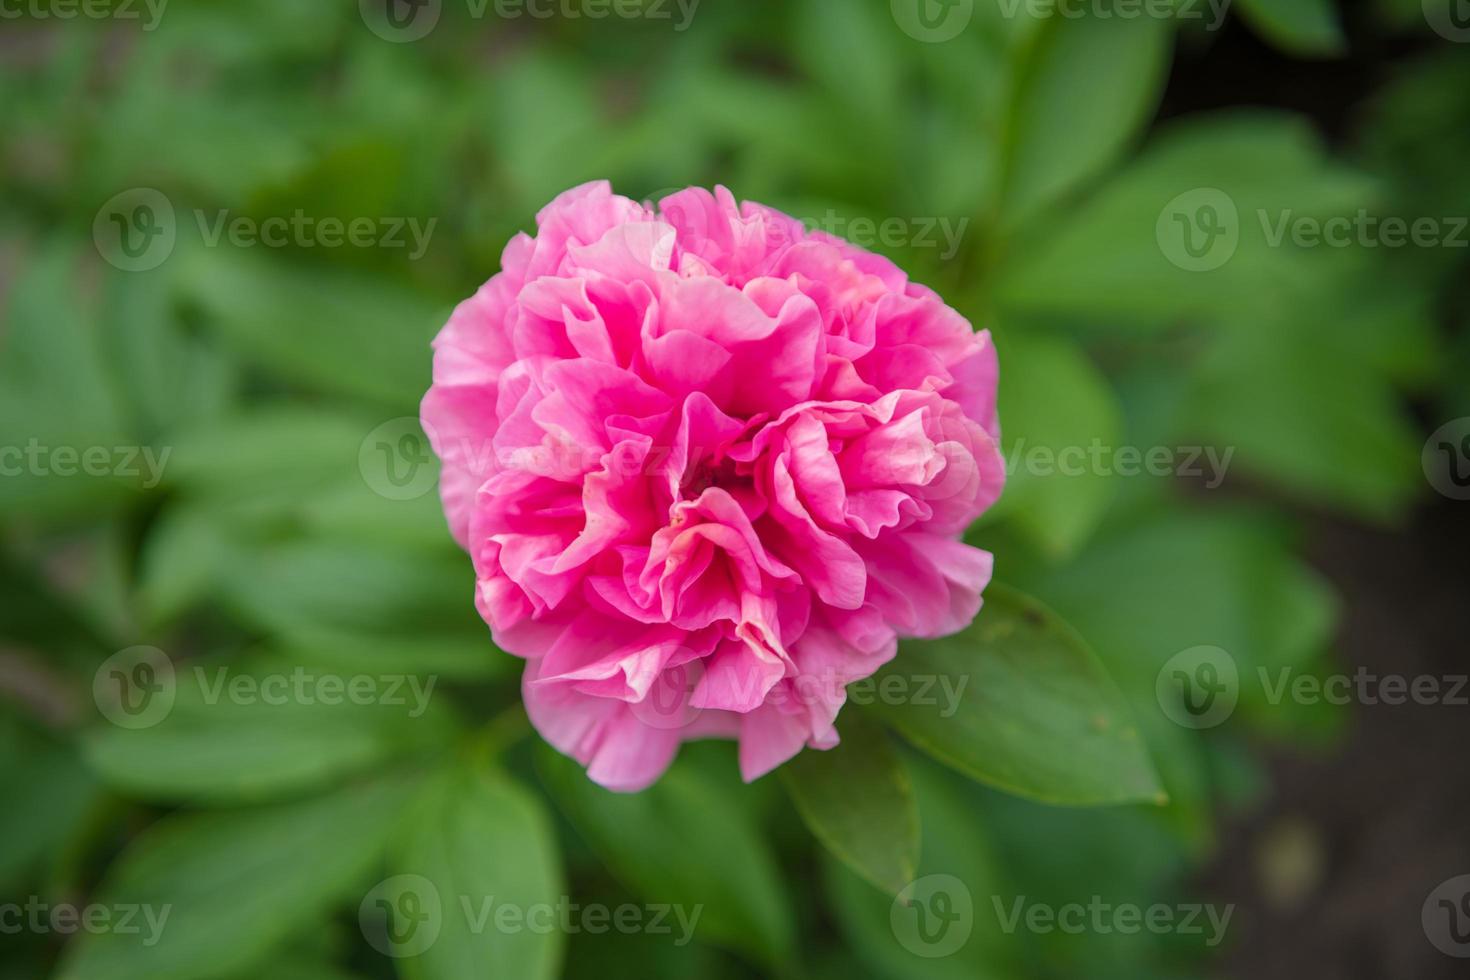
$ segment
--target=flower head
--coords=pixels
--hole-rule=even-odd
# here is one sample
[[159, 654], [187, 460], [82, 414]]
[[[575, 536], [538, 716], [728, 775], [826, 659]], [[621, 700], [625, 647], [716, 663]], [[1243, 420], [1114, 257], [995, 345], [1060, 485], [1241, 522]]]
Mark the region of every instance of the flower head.
[[536, 236], [517, 235], [504, 250], [501, 271], [458, 307], [435, 341], [433, 385], [422, 402], [422, 421], [442, 462], [441, 493], [450, 528], [474, 560], [477, 604], [499, 647], [526, 660], [522, 689], [528, 714], [542, 735], [609, 789], [637, 791], [660, 777], [685, 738], [738, 737], [742, 775], [753, 780], [807, 747], [831, 748], [847, 684], [870, 675], [895, 655], [898, 637], [933, 637], [961, 630], [978, 612], [992, 557], [959, 541], [964, 528], [998, 497], [1004, 478], [995, 417], [996, 360], [989, 337], [888, 261], [758, 204], [738, 204], [726, 189], [688, 188], [650, 206], [613, 194], [607, 182], [567, 190], [539, 213]]

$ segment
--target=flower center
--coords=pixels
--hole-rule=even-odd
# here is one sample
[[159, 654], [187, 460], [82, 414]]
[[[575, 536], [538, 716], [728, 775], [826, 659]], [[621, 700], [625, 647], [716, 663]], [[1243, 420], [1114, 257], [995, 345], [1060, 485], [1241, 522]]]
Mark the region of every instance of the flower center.
[[696, 455], [692, 454], [680, 484], [680, 495], [682, 499], [689, 500], [697, 499], [705, 490], [715, 486], [731, 489], [748, 482], [748, 477], [741, 473], [735, 461], [715, 450], [700, 452]]

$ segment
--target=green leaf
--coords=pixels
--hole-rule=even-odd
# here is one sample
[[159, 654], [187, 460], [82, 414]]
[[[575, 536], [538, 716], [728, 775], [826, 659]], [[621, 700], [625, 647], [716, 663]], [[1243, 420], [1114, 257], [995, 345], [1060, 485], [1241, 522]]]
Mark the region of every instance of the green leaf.
[[[9, 291], [6, 330], [0, 337], [0, 374], [8, 388], [21, 387], [36, 401], [28, 407], [61, 430], [76, 435], [95, 433], [117, 435], [126, 429], [117, 420], [122, 412], [116, 384], [107, 367], [95, 326], [93, 307], [83, 304], [79, 285], [81, 269], [80, 252], [67, 242], [57, 238], [37, 248]], [[8, 416], [0, 416], [6, 424], [18, 421]]]
[[[597, 103], [597, 89], [584, 66], [550, 58], [544, 48], [524, 47], [507, 59], [500, 59], [492, 84], [503, 97], [482, 104], [487, 130], [494, 138], [499, 161], [510, 178], [517, 199], [534, 211], [566, 188], [599, 176], [588, 158], [609, 140], [610, 119]], [[503, 203], [496, 210], [505, 211]]]
[[793, 916], [769, 845], [739, 798], [687, 766], [676, 765], [651, 788], [637, 794], [614, 794], [594, 784], [576, 763], [543, 746], [537, 758], [542, 778], [568, 818], [616, 876], [647, 901], [682, 905], [691, 913], [702, 907], [695, 937], [748, 952], [769, 966], [781, 962], [791, 953]]
[[[219, 591], [237, 559], [248, 560], [260, 551], [257, 541], [287, 532], [304, 532], [316, 541], [335, 540], [354, 550], [369, 540], [412, 559], [405, 571], [423, 555], [438, 568], [459, 555], [446, 527], [430, 471], [420, 475], [418, 496], [395, 500], [376, 492], [369, 481], [382, 475], [364, 467], [362, 447], [372, 438], [374, 424], [346, 413], [317, 410], [305, 411], [277, 405], [196, 425], [178, 438], [165, 477], [184, 499], [165, 510], [144, 543], [142, 599], [153, 622], [162, 622]], [[394, 431], [411, 420], [389, 420]]]
[[1076, 550], [1097, 525], [1114, 494], [1115, 484], [1103, 470], [1091, 465], [1089, 452], [1095, 445], [1111, 451], [1120, 445], [1122, 422], [1117, 397], [1097, 367], [1079, 347], [1068, 341], [1017, 332], [1000, 331], [999, 351], [1002, 365], [999, 402], [1003, 409], [1003, 443], [1008, 464], [1007, 484], [1000, 506], [1000, 514], [1012, 514], [1017, 525], [1051, 556], [1065, 556]]
[[1331, 706], [1295, 706], [1288, 702], [1268, 703], [1258, 672], [1309, 671], [1327, 649], [1336, 612], [1335, 599], [1322, 578], [1293, 554], [1292, 528], [1260, 513], [1232, 508], [1177, 508], [1154, 502], [1111, 521], [1081, 553], [1065, 564], [1019, 568], [1014, 560], [1008, 565], [1012, 579], [1033, 593], [1045, 594], [1063, 616], [1085, 634], [1128, 698], [1171, 800], [1167, 815], [1177, 831], [1203, 849], [1214, 845], [1215, 773], [1197, 731], [1179, 726], [1161, 708], [1157, 686], [1159, 673], [1173, 655], [1198, 646], [1218, 646], [1235, 658], [1241, 683], [1239, 705], [1220, 730], [1235, 733], [1245, 728], [1279, 734], [1319, 736], [1336, 722]]
[[1422, 492], [1420, 454], [1423, 438], [1402, 406], [1400, 393], [1356, 351], [1341, 346], [1331, 320], [1316, 330], [1280, 310], [1263, 311], [1254, 329], [1229, 332], [1205, 358], [1176, 421], [1181, 437], [1236, 451], [1235, 465], [1290, 491], [1307, 505], [1340, 507], [1360, 517], [1391, 522]]
[[189, 426], [178, 435], [165, 477], [167, 484], [184, 489], [189, 495], [207, 495], [213, 498], [254, 498], [266, 490], [286, 489], [294, 499], [304, 489], [336, 484], [358, 476], [359, 448], [379, 421], [367, 416], [297, 404], [265, 402], [243, 412]]
[[762, 76], [707, 67], [691, 74], [682, 88], [668, 97], [675, 99], [681, 124], [716, 145], [749, 146], [749, 157], [740, 158], [744, 175], [738, 168], [727, 183], [743, 188], [742, 195], [758, 199], [769, 191], [788, 184], [790, 174], [802, 175], [802, 184], [840, 189], [866, 180], [869, 168], [854, 155], [831, 152], [831, 146], [851, 145], [855, 131], [814, 92]]
[[219, 352], [196, 338], [186, 336], [174, 305], [174, 266], [166, 263], [148, 275], [110, 270], [104, 281], [103, 302], [99, 317], [100, 338], [140, 432], [151, 440], [158, 440], [185, 424], [195, 425], [220, 413], [235, 394], [234, 366]]
[[[254, 1], [228, 10], [217, 5], [195, 5], [168, 13], [160, 28], [145, 35], [152, 43], [138, 50], [107, 92], [106, 111], [87, 124], [77, 166], [93, 188], [110, 188], [102, 197], [141, 179], [164, 188], [181, 186], [212, 200], [237, 206], [259, 188], [277, 185], [307, 164], [326, 133], [340, 124], [340, 112], [327, 124], [298, 91], [293, 97], [261, 79], [246, 83], [251, 74], [304, 52], [323, 51], [343, 25], [339, 14], [294, 9], [278, 0]], [[213, 69], [186, 88], [177, 84], [181, 64], [206, 63]], [[272, 20], [275, 31], [258, 30], [256, 17]], [[180, 219], [192, 223], [192, 216], [181, 212]]]
[[1240, 13], [1255, 30], [1277, 46], [1295, 55], [1320, 57], [1342, 55], [1346, 46], [1334, 0], [1240, 0]]
[[1150, 118], [1161, 94], [1170, 52], [1173, 23], [1164, 17], [1053, 17], [1038, 39], [1035, 56], [1023, 67], [1006, 142], [1010, 149], [1009, 177], [1000, 209], [1014, 222], [1030, 215], [1113, 163]]
[[965, 774], [1004, 790], [1044, 802], [1067, 805], [1091, 805], [1165, 801], [1156, 772], [1122, 697], [1096, 657], [1076, 633], [1051, 611], [1015, 591], [993, 584], [986, 590], [984, 607], [971, 627], [949, 638], [901, 643], [900, 655], [877, 674], [876, 691], [883, 692], [885, 677], [904, 681], [935, 678], [946, 695], [929, 704], [875, 701], [874, 709], [916, 746]]
[[359, 396], [409, 412], [430, 383], [430, 341], [446, 317], [438, 305], [417, 294], [374, 277], [280, 259], [266, 259], [222, 247], [196, 249], [185, 256], [186, 268], [180, 274], [184, 294], [205, 311], [207, 321], [222, 341], [244, 357], [292, 381], [325, 391]]
[[[893, 26], [888, 12], [875, 4], [854, 4], [839, 0], [803, 0], [793, 6], [795, 53], [807, 69], [854, 119], [861, 119], [870, 133], [875, 125], [890, 130], [902, 122], [898, 109], [899, 81]], [[874, 140], [874, 150], [892, 144], [887, 140]], [[861, 71], [853, 72], [854, 64], [863, 66]], [[876, 170], [880, 161], [870, 161]]]
[[[1470, 153], [1470, 62], [1464, 58], [1458, 44], [1426, 49], [1423, 56], [1402, 64], [1365, 106], [1359, 143], [1365, 164], [1389, 180], [1389, 199], [1381, 211], [1384, 215], [1417, 216], [1461, 216], [1470, 213], [1470, 183], [1465, 182], [1462, 162]], [[1401, 267], [1416, 280], [1442, 290], [1461, 283], [1463, 248], [1415, 247], [1411, 244], [1397, 255]], [[1433, 13], [1439, 26], [1454, 25], [1449, 16], [1457, 0], [1404, 0], [1408, 22], [1422, 30], [1428, 14]], [[1394, 257], [1378, 253], [1379, 266], [1387, 265]]]
[[144, 471], [136, 464], [138, 443], [99, 343], [95, 308], [83, 301], [79, 288], [80, 252], [65, 241], [54, 240], [41, 245], [21, 267], [8, 291], [0, 291], [0, 468], [0, 512], [8, 517], [89, 515], [141, 498]]
[[155, 626], [171, 621], [211, 595], [234, 553], [227, 531], [228, 525], [220, 520], [220, 515], [204, 507], [181, 503], [167, 508], [151, 528], [143, 544], [137, 600], [145, 622]]
[[[465, 770], [454, 773], [431, 793], [425, 806], [415, 811], [413, 826], [389, 863], [392, 873], [418, 875], [433, 885], [442, 911], [440, 932], [424, 950], [402, 960], [404, 975], [415, 980], [447, 980], [475, 976], [556, 978], [565, 937], [558, 929], [541, 929], [541, 907], [558, 908], [564, 894], [560, 861], [552, 827], [539, 799], [501, 773]], [[506, 906], [517, 910], [518, 929], [497, 929], [497, 912]]]
[[366, 632], [344, 629], [301, 628], [293, 630], [278, 642], [289, 661], [354, 672], [435, 675], [455, 680], [513, 679], [518, 677], [523, 661], [496, 648], [484, 623], [475, 622], [465, 631]]
[[1010, 893], [1002, 873], [995, 840], [986, 821], [978, 820], [975, 805], [961, 794], [960, 777], [919, 757], [908, 760], [922, 821], [922, 857], [916, 877], [942, 876], [953, 911], [959, 915], [950, 928], [967, 931], [957, 949], [947, 955], [933, 956], [940, 948], [913, 941], [918, 937], [905, 931], [907, 942], [900, 940], [895, 924], [916, 913], [886, 891], [881, 892], [835, 859], [823, 862], [823, 883], [828, 902], [843, 936], [859, 955], [865, 971], [894, 980], [907, 980], [918, 975], [937, 980], [992, 980], [1025, 975], [1015, 964], [1014, 939], [997, 929], [992, 908], [993, 898]]
[[0, 714], [0, 782], [17, 790], [0, 813], [0, 887], [11, 893], [18, 890], [27, 873], [48, 855], [54, 854], [73, 830], [82, 823], [88, 810], [101, 799], [101, 787], [81, 762], [72, 746], [64, 745], [40, 734], [5, 714]]
[[162, 720], [148, 728], [97, 727], [82, 739], [87, 762], [104, 780], [130, 794], [147, 798], [212, 803], [258, 801], [326, 783], [378, 766], [392, 758], [444, 743], [454, 726], [433, 697], [437, 677], [421, 674], [331, 673], [288, 661], [268, 659], [215, 665], [181, 664], [176, 667], [174, 706]]
[[257, 980], [262, 976], [268, 976], [273, 980], [364, 980], [360, 974], [349, 972], [327, 962], [304, 960], [294, 952], [287, 952], [269, 962], [266, 966], [254, 968], [251, 972], [239, 974], [238, 980]]
[[34, 646], [52, 653], [84, 651], [90, 660], [112, 644], [95, 620], [74, 594], [63, 594], [45, 577], [40, 558], [17, 560], [0, 551], [0, 637]]
[[919, 852], [919, 817], [908, 772], [885, 732], [851, 709], [841, 720], [839, 745], [827, 751], [803, 751], [779, 770], [791, 798], [814, 835], [836, 856], [876, 886], [896, 895], [914, 878]]
[[375, 781], [311, 799], [268, 807], [167, 817], [141, 835], [111, 869], [98, 898], [99, 904], [139, 906], [136, 932], [80, 933], [68, 947], [58, 977], [65, 980], [209, 980], [249, 969], [338, 901], [352, 897], [380, 857], [402, 814], [413, 784], [397, 779]]
[[477, 619], [473, 606], [473, 575], [466, 560], [455, 554], [434, 555], [313, 538], [268, 545], [237, 560], [223, 580], [221, 595], [240, 617], [267, 630], [288, 636], [301, 631], [381, 631], [398, 635], [416, 630], [442, 631], [448, 626], [473, 629]]
[[311, 533], [343, 540], [368, 537], [386, 544], [453, 552], [457, 548], [447, 526], [439, 495], [431, 484], [425, 492], [409, 499], [391, 499], [376, 493], [360, 475], [343, 484], [311, 492], [302, 498], [297, 512], [302, 523]]
[[336, 964], [352, 956], [361, 934], [360, 920], [339, 915], [334, 910], [319, 916], [267, 959], [252, 965], [250, 971], [233, 975], [229, 980], [258, 980], [263, 976], [284, 980], [365, 980], [362, 976]]
[[[1269, 232], [1284, 216], [1324, 218], [1356, 212], [1374, 189], [1367, 177], [1328, 160], [1318, 137], [1305, 121], [1281, 114], [1234, 112], [1194, 118], [1165, 126], [1137, 159], [1062, 220], [1041, 223], [1013, 247], [995, 274], [995, 298], [1002, 311], [1018, 315], [1065, 315], [1082, 324], [1106, 326], [1113, 335], [1143, 328], [1164, 329], [1192, 316], [1221, 316], [1295, 285], [1301, 276], [1302, 254], [1288, 239], [1275, 244]], [[1221, 260], [1214, 268], [1190, 269], [1168, 220], [1174, 208], [1184, 217], [1204, 204], [1215, 208], [1226, 234], [1206, 257]], [[1231, 231], [1237, 238], [1230, 251]]]
[[[975, 787], [958, 799], [970, 821], [985, 828], [990, 845], [1005, 871], [1003, 887], [982, 900], [984, 911], [977, 914], [991, 930], [1000, 930], [1003, 919], [1036, 906], [1059, 907], [1101, 902], [1111, 906], [1136, 905], [1145, 909], [1168, 895], [1180, 894], [1179, 876], [1191, 866], [1191, 854], [1167, 825], [1168, 810], [1154, 808], [1068, 809], [1045, 806]], [[1085, 928], [1068, 934], [1028, 935], [1022, 941], [1033, 955], [1044, 950], [1050, 976], [1118, 980], [1177, 980], [1182, 976], [1208, 975], [1207, 930], [1168, 936], [1162, 944], [1122, 930]], [[1031, 975], [1029, 971], [1013, 968], [1002, 973], [1008, 977]]]
[[[1282, 522], [1248, 510], [1156, 509], [1131, 521], [1107, 528], [1074, 561], [1026, 577], [1025, 585], [1041, 591], [1090, 639], [1140, 711], [1160, 715], [1154, 691], [1158, 670], [1177, 652], [1200, 645], [1220, 646], [1238, 660], [1241, 679], [1255, 678], [1260, 670], [1301, 669], [1328, 646], [1336, 613], [1336, 598], [1321, 576], [1293, 554], [1293, 534]], [[1286, 710], [1286, 705], [1268, 705], [1258, 684], [1242, 684], [1240, 708], [1268, 721]]]

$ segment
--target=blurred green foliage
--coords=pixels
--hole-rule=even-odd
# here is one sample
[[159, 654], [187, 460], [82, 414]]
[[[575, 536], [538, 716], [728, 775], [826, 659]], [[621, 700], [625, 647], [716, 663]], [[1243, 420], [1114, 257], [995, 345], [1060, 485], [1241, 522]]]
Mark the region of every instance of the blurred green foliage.
[[[1358, 13], [1364, 33], [1392, 33], [1404, 47], [1331, 145], [1305, 116], [1248, 106], [1154, 120], [1173, 66], [1203, 57], [1220, 35], [1195, 18], [1121, 17], [1105, 2], [1068, 17], [1043, 4], [975, 2], [964, 29], [939, 43], [909, 35], [883, 0], [703, 1], [683, 31], [673, 18], [471, 17], [475, 5], [445, 0], [436, 29], [412, 44], [386, 41], [352, 3], [199, 0], [168, 6], [156, 25], [117, 16], [58, 20], [42, 2], [0, 25], [0, 446], [48, 452], [0, 479], [0, 899], [169, 904], [174, 918], [156, 946], [119, 933], [0, 935], [6, 977], [122, 978], [452, 976], [1160, 977], [1207, 973], [1212, 952], [1197, 935], [1004, 933], [990, 902], [1183, 901], [1189, 873], [1212, 854], [1215, 820], [1257, 786], [1250, 739], [1330, 737], [1340, 719], [1243, 688], [1236, 717], [1202, 733], [1169, 722], [1154, 693], [1161, 664], [1187, 647], [1222, 646], [1246, 673], [1325, 668], [1336, 614], [1334, 595], [1296, 553], [1304, 514], [1394, 523], [1424, 494], [1415, 406], [1438, 422], [1468, 413], [1470, 345], [1466, 338], [1465, 252], [1451, 247], [1320, 247], [1271, 236], [1281, 218], [1450, 217], [1470, 213], [1470, 48], [1445, 41], [1409, 0]], [[994, 335], [1002, 361], [1001, 416], [1013, 471], [1005, 499], [970, 536], [996, 553], [997, 577], [1042, 598], [1082, 635], [1118, 684], [1171, 802], [1077, 811], [1011, 798], [882, 740], [853, 770], [891, 774], [903, 791], [826, 806], [770, 779], [740, 788], [728, 745], [691, 745], [666, 780], [639, 797], [611, 797], [564, 759], [521, 738], [516, 662], [494, 651], [473, 608], [468, 564], [445, 532], [434, 493], [399, 494], [375, 455], [403, 435], [429, 378], [428, 342], [453, 305], [497, 269], [499, 248], [561, 189], [602, 176], [631, 197], [715, 182], [846, 235], [899, 218], [905, 234], [869, 242]], [[450, 927], [425, 957], [390, 961], [359, 930], [358, 903], [373, 883], [406, 866], [456, 891], [520, 902], [673, 902], [704, 907], [693, 944], [645, 933], [489, 935]], [[212, 703], [184, 683], [166, 724], [134, 730], [106, 723], [92, 701], [100, 664], [138, 643], [159, 647], [189, 675], [404, 674], [440, 685], [427, 709]], [[958, 876], [975, 900], [974, 934], [955, 956], [925, 961], [897, 940], [883, 891], [913, 871]], [[1248, 29], [1295, 58], [1349, 57], [1353, 52], [1330, 0], [1241, 0], [1223, 29]], [[1075, 476], [1033, 465], [1039, 454], [1092, 447], [1206, 447], [1231, 454], [1224, 486], [1094, 466]], [[155, 188], [171, 207], [176, 241], [159, 265], [130, 273], [106, 244], [107, 203], [132, 188]], [[211, 229], [295, 215], [400, 224], [403, 245], [236, 244]], [[1224, 263], [1201, 271], [1175, 250], [1169, 207], [1207, 189], [1234, 204], [1238, 238]], [[801, 824], [840, 835], [891, 826], [899, 863], [833, 859]], [[108, 473], [68, 475], [59, 447], [107, 449]], [[952, 255], [925, 225], [964, 230]], [[409, 228], [432, 229], [419, 256]]]

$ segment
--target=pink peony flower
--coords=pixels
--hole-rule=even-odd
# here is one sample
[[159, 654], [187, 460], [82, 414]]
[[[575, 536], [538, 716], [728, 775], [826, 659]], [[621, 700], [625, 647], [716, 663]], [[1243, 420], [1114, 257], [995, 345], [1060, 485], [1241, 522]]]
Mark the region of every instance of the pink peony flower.
[[806, 747], [832, 748], [846, 687], [894, 657], [898, 637], [936, 637], [962, 629], [976, 616], [992, 556], [958, 540], [968, 524], [998, 497], [1004, 480], [995, 415], [997, 364], [989, 337], [886, 260], [757, 204], [738, 205], [726, 188], [681, 190], [652, 207], [613, 194], [607, 181], [568, 190], [539, 213], [537, 236], [518, 235], [504, 249], [502, 270], [458, 307], [435, 341], [433, 385], [422, 402], [422, 422], [442, 462], [441, 493], [451, 531], [474, 560], [477, 606], [501, 648], [526, 659], [522, 691], [530, 719], [550, 744], [586, 765], [592, 780], [617, 791], [641, 790], [663, 774], [684, 738], [738, 737], [741, 774], [754, 780]]

